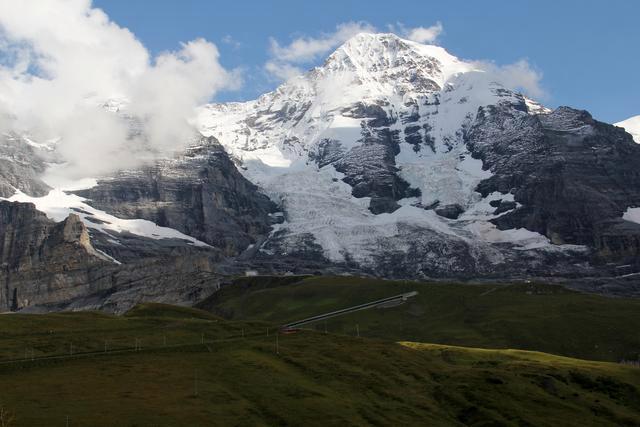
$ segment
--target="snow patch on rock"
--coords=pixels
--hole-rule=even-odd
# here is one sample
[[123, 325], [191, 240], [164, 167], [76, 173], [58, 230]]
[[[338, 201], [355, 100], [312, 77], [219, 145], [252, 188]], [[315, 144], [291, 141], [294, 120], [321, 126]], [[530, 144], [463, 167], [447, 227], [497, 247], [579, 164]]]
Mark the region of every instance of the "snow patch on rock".
[[623, 215], [623, 219], [629, 221], [634, 222], [640, 224], [640, 207], [631, 208], [631, 207], [625, 211]]
[[631, 134], [635, 141], [635, 142], [640, 144], [640, 115], [638, 115], [617, 123], [614, 125], [624, 128], [627, 132]]
[[119, 233], [126, 232], [153, 239], [181, 239], [195, 246], [210, 246], [205, 243], [170, 228], [162, 227], [150, 221], [138, 219], [121, 219], [100, 210], [96, 209], [85, 203], [86, 199], [76, 195], [67, 193], [59, 189], [53, 189], [45, 197], [32, 197], [18, 191], [11, 197], [3, 200], [14, 202], [33, 203], [39, 211], [43, 212], [51, 219], [57, 222], [63, 221], [72, 213], [78, 215], [89, 229], [95, 230], [109, 235], [113, 232]]

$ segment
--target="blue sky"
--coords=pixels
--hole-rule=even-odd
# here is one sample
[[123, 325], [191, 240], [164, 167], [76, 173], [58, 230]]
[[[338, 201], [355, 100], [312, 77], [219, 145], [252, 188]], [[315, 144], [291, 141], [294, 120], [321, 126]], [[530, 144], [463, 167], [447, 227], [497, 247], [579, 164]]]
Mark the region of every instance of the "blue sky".
[[[251, 99], [276, 86], [278, 82], [265, 72], [263, 65], [272, 58], [269, 52], [271, 37], [284, 46], [299, 37], [318, 37], [336, 31], [336, 25], [347, 22], [365, 22], [383, 31], [390, 24], [402, 24], [408, 28], [421, 26], [428, 27], [440, 21], [444, 29], [436, 42], [458, 57], [476, 60], [490, 60], [503, 66], [525, 58], [533, 68], [543, 74], [542, 85], [548, 95], [543, 101], [548, 106], [568, 105], [589, 110], [597, 119], [615, 122], [640, 113], [640, 1], [631, 0], [583, 1], [568, 0], [542, 1], [487, 0], [483, 1], [406, 1], [398, 2], [370, 0], [276, 1], [253, 1], [155, 0], [94, 0], [93, 5], [102, 9], [119, 25], [129, 28], [152, 53], [178, 49], [183, 42], [202, 37], [216, 44], [221, 52], [220, 61], [226, 68], [243, 68], [244, 84], [240, 90], [218, 94], [217, 100], [240, 100]], [[300, 65], [311, 67], [320, 58]]]

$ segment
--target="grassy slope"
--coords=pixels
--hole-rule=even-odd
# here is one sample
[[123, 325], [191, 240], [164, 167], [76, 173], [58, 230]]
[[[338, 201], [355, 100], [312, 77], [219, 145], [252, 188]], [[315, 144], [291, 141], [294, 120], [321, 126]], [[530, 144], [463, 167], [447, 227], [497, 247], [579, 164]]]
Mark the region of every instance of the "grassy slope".
[[[137, 338], [143, 341], [143, 351], [75, 356], [71, 358], [0, 363], [0, 404], [17, 416], [17, 425], [63, 425], [69, 415], [70, 425], [361, 425], [534, 425], [538, 426], [633, 425], [640, 423], [640, 369], [607, 363], [584, 361], [522, 351], [481, 350], [437, 345], [392, 342], [307, 331], [292, 335], [279, 335], [279, 355], [275, 353], [275, 334], [266, 335], [266, 324], [222, 321], [204, 312], [149, 304], [121, 318], [94, 313], [0, 316], [0, 361], [14, 357], [17, 347], [33, 346], [37, 356], [65, 350], [70, 340], [84, 351], [100, 350], [105, 338], [122, 349]], [[168, 347], [164, 347], [164, 336], [168, 337]], [[195, 396], [196, 374], [199, 392]], [[201, 345], [202, 333], [207, 341]]]
[[[640, 299], [616, 299], [577, 293], [554, 285], [483, 285], [437, 284], [342, 277], [310, 277], [299, 283], [279, 286], [268, 279], [258, 278], [239, 279], [237, 286], [227, 287], [203, 303], [203, 307], [230, 319], [248, 319], [284, 323], [417, 289], [420, 294], [402, 306], [386, 309], [372, 309], [329, 320], [327, 326], [330, 332], [354, 335], [358, 323], [361, 335], [394, 340], [403, 340], [489, 348], [513, 348], [540, 351], [579, 358], [610, 361], [638, 360], [640, 348]], [[323, 331], [325, 324], [317, 324], [316, 328]]]

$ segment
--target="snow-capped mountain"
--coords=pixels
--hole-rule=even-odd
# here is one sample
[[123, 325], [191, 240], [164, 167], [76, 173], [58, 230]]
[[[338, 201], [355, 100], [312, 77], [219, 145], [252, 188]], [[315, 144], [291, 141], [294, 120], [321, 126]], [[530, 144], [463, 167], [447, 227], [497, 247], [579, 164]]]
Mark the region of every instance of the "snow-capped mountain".
[[627, 132], [631, 134], [636, 142], [640, 144], [640, 115], [638, 115], [617, 123], [614, 125], [624, 128]]
[[[31, 202], [51, 219], [85, 225], [91, 244], [76, 249], [100, 256], [96, 263], [109, 266], [109, 273], [100, 274], [100, 287], [75, 306], [125, 305], [144, 295], [159, 295], [159, 288], [145, 286], [163, 275], [163, 290], [183, 300], [197, 298], [206, 283], [200, 275], [184, 275], [178, 292], [166, 281], [168, 265], [197, 271], [204, 264], [217, 275], [254, 270], [266, 273], [349, 273], [408, 278], [447, 277], [616, 276], [616, 281], [640, 271], [640, 147], [624, 129], [596, 121], [585, 111], [562, 107], [553, 111], [500, 84], [495, 75], [470, 62], [459, 60], [442, 48], [404, 40], [392, 34], [358, 34], [339, 48], [321, 65], [251, 102], [205, 105], [200, 110], [195, 124], [202, 134], [186, 150], [133, 170], [124, 170], [72, 190], [51, 189], [38, 178], [47, 168], [42, 153], [56, 148], [13, 135], [0, 148], [0, 195], [10, 201]], [[0, 203], [2, 221], [12, 225], [17, 210]], [[12, 259], [19, 270], [24, 255], [0, 251], [0, 258]], [[126, 105], [107, 103], [105, 109], [122, 115]], [[18, 293], [13, 302], [6, 298], [5, 305], [23, 306]], [[31, 284], [33, 274], [48, 283], [37, 271], [20, 280]], [[8, 227], [7, 236], [14, 240], [17, 228]], [[37, 291], [30, 289], [28, 305], [33, 304]], [[108, 304], [102, 296], [107, 288], [112, 292]], [[147, 259], [162, 260], [150, 269]], [[46, 222], [33, 213], [37, 225]], [[130, 289], [133, 274], [137, 288]], [[8, 280], [5, 295], [12, 294]]]
[[[216, 137], [239, 165], [244, 176], [261, 187], [283, 210], [287, 221], [277, 226], [263, 246], [262, 253], [278, 255], [314, 250], [332, 262], [352, 264], [375, 272], [387, 268], [409, 269], [411, 276], [447, 273], [494, 272], [498, 265], [512, 262], [521, 252], [540, 260], [583, 251], [585, 240], [555, 237], [540, 227], [526, 227], [525, 222], [498, 228], [496, 220], [523, 207], [514, 197], [518, 188], [502, 187], [483, 195], [477, 188], [497, 175], [482, 159], [494, 140], [469, 140], [481, 120], [496, 128], [488, 133], [512, 134], [532, 129], [519, 127], [540, 113], [549, 119], [537, 120], [540, 127], [557, 127], [559, 131], [587, 130], [590, 124], [576, 123], [567, 110], [554, 115], [542, 106], [497, 84], [492, 75], [447, 53], [442, 47], [417, 44], [390, 34], [359, 34], [345, 43], [320, 66], [252, 102], [208, 105], [200, 113], [199, 124], [202, 134]], [[505, 115], [511, 122], [488, 123], [498, 115]], [[384, 259], [392, 260], [392, 266], [384, 267]]]

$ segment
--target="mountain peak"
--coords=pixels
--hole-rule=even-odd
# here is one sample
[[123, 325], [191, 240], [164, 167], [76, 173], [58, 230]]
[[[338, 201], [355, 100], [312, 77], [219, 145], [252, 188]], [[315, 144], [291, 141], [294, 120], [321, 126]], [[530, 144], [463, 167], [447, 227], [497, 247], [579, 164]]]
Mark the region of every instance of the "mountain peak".
[[327, 63], [342, 61], [350, 62], [354, 65], [366, 66], [372, 62], [389, 59], [398, 55], [411, 53], [411, 49], [410, 42], [402, 39], [396, 35], [391, 33], [359, 33], [349, 39], [342, 45], [327, 59]]
[[363, 81], [369, 80], [393, 82], [399, 80], [424, 81], [429, 80], [435, 83], [438, 87], [425, 88], [429, 91], [442, 89], [447, 80], [455, 74], [472, 70], [471, 64], [465, 63], [449, 53], [442, 47], [417, 43], [400, 37], [392, 33], [359, 33], [349, 39], [327, 58], [321, 69], [327, 72], [353, 72]]
[[408, 42], [408, 40], [405, 40], [393, 33], [379, 33], [361, 32], [353, 36], [344, 43], [343, 46], [355, 46], [368, 44], [375, 43], [379, 44], [398, 43]]

